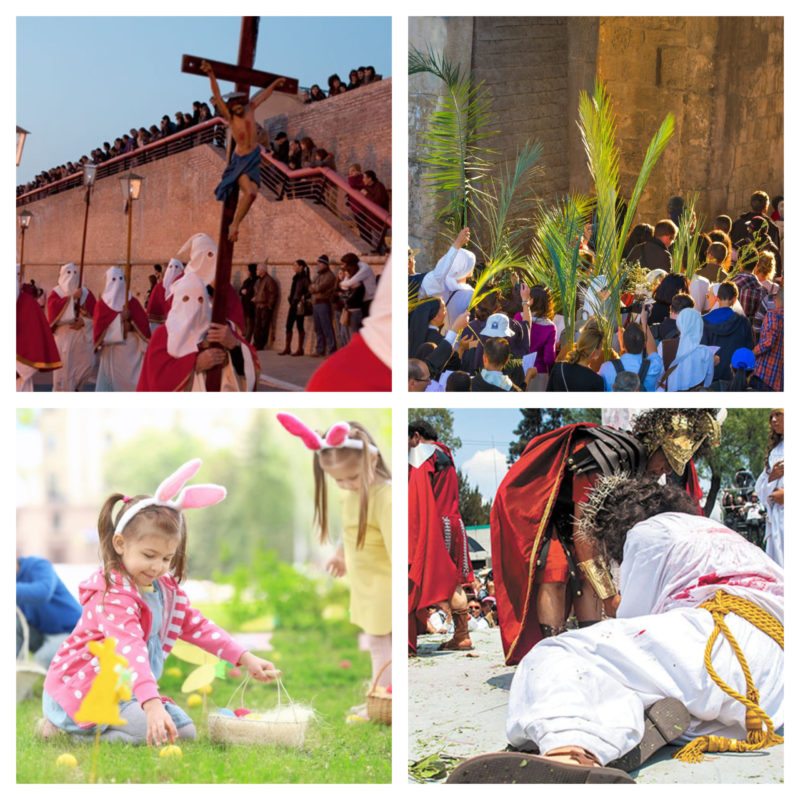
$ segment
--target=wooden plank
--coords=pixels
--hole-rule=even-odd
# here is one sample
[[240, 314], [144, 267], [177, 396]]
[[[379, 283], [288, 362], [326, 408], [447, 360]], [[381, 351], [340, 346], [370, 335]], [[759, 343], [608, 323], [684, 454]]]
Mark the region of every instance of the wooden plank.
[[[298, 79], [285, 77], [280, 75], [217, 61], [206, 59], [211, 65], [218, 80], [223, 80], [263, 88], [269, 85], [278, 77], [284, 77], [285, 83], [274, 91], [290, 94], [296, 94], [298, 90]], [[181, 72], [207, 77], [200, 68], [200, 64], [203, 58], [184, 54], [182, 58]]]

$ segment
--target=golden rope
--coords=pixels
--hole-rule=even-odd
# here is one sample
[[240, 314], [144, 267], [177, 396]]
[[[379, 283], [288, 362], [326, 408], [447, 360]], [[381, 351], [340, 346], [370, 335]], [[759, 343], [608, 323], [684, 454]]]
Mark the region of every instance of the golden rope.
[[[709, 611], [716, 624], [706, 646], [704, 664], [712, 680], [727, 694], [744, 705], [746, 709], [745, 720], [747, 740], [729, 739], [725, 737], [709, 735], [697, 737], [677, 752], [673, 757], [686, 762], [696, 763], [703, 760], [703, 752], [743, 752], [757, 750], [784, 742], [782, 737], [775, 734], [773, 721], [758, 704], [760, 696], [753, 682], [752, 675], [744, 655], [724, 620], [726, 613], [733, 613], [749, 622], [770, 637], [783, 649], [784, 645], [783, 625], [770, 614], [746, 599], [726, 593], [720, 590], [709, 600], [699, 606]], [[746, 696], [741, 695], [722, 681], [713, 668], [711, 661], [711, 651], [720, 632], [724, 635], [734, 652], [745, 676], [746, 686]]]

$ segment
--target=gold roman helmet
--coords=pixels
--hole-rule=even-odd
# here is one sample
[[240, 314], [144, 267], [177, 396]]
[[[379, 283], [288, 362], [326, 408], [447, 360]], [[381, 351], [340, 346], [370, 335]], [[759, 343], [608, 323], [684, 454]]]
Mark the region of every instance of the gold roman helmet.
[[661, 449], [674, 472], [679, 475], [683, 474], [689, 461], [703, 448], [711, 449], [721, 444], [721, 426], [726, 416], [725, 409], [716, 410], [700, 409], [655, 409], [638, 416], [634, 422], [634, 434], [642, 441], [650, 455]]

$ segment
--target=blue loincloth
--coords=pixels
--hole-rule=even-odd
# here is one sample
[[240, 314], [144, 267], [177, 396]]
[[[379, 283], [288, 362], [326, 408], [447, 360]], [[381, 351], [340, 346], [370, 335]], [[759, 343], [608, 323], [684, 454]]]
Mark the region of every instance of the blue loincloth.
[[246, 174], [256, 185], [260, 186], [261, 149], [258, 144], [254, 150], [245, 155], [233, 154], [231, 160], [225, 169], [220, 182], [214, 191], [217, 201], [225, 201], [241, 175]]

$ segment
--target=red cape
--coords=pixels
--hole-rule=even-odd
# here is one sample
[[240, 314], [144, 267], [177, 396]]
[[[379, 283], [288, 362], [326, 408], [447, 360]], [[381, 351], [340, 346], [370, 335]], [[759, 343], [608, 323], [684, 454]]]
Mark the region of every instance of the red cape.
[[409, 651], [416, 652], [416, 611], [441, 601], [449, 600], [458, 584], [460, 576], [446, 548], [442, 534], [442, 519], [436, 504], [431, 482], [434, 467], [428, 459], [419, 467], [409, 467], [408, 506], [409, 539], [408, 546], [409, 571], [408, 580]]
[[164, 285], [162, 281], [158, 281], [151, 291], [148, 299], [146, 311], [149, 321], [156, 323], [163, 323], [166, 319], [167, 311]]
[[[93, 343], [96, 350], [102, 345], [102, 338], [108, 327], [120, 312], [115, 311], [105, 304], [102, 298], [95, 305], [93, 317]], [[146, 342], [150, 337], [150, 330], [148, 320], [143, 308], [136, 298], [129, 298], [128, 306], [131, 316], [131, 321], [135, 330]]]
[[[187, 385], [192, 379], [198, 352], [191, 353], [181, 358], [173, 358], [167, 351], [167, 329], [165, 324], [156, 328], [152, 335], [146, 351], [136, 391], [163, 391], [172, 392], [185, 390]], [[234, 331], [234, 333], [242, 346], [247, 347], [252, 357], [256, 378], [255, 390], [257, 390], [260, 367], [255, 349]]]
[[391, 391], [391, 370], [369, 348], [360, 334], [356, 333], [352, 336], [350, 343], [337, 351], [322, 363], [310, 379], [305, 391], [374, 391], [387, 392]]
[[[507, 664], [516, 664], [541, 638], [535, 600], [534, 579], [537, 555], [542, 545], [566, 469], [566, 463], [583, 430], [597, 426], [591, 423], [580, 423], [560, 428], [532, 439], [521, 456], [508, 472], [499, 487], [492, 507], [490, 520], [492, 557], [498, 615], [502, 642]], [[687, 491], [696, 498], [699, 488], [695, 467], [691, 461], [687, 476]]]
[[[48, 322], [53, 329], [67, 307], [67, 302], [74, 299], [70, 297], [62, 297], [53, 289], [48, 296], [46, 304], [46, 312]], [[96, 302], [94, 296], [91, 291], [87, 290], [87, 295], [85, 300], [81, 306], [81, 313], [88, 316], [93, 316]]]
[[35, 298], [25, 291], [21, 291], [17, 298], [16, 305], [16, 356], [17, 360], [27, 365], [43, 371], [48, 371], [60, 368], [62, 364], [55, 340], [44, 313]]
[[161, 325], [155, 329], [150, 340], [143, 362], [136, 391], [159, 391], [172, 392], [184, 390], [193, 377], [195, 364], [198, 353], [194, 352], [180, 358], [173, 358], [167, 351], [167, 330], [166, 325]]

